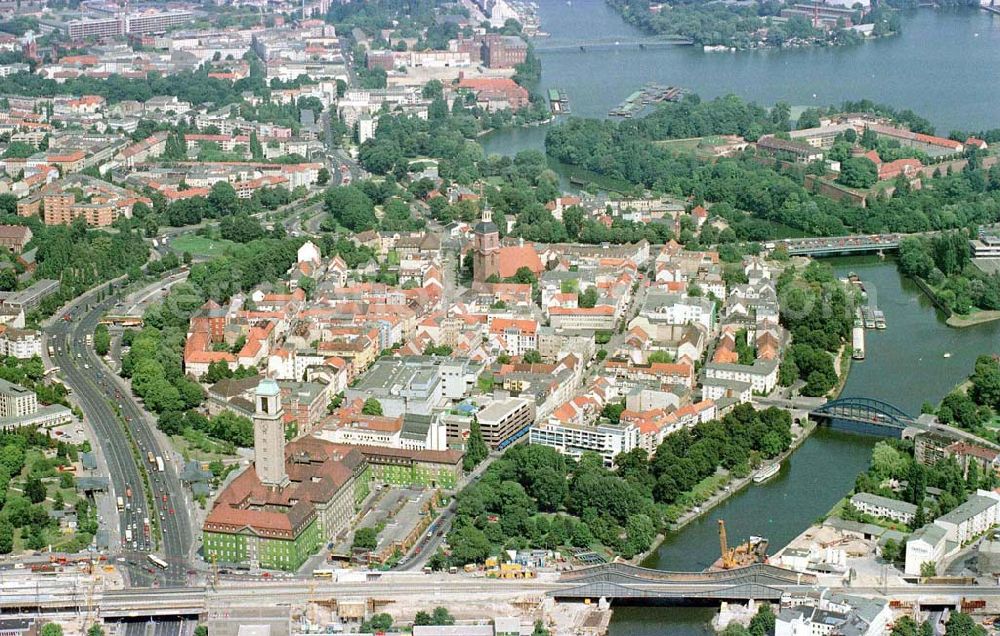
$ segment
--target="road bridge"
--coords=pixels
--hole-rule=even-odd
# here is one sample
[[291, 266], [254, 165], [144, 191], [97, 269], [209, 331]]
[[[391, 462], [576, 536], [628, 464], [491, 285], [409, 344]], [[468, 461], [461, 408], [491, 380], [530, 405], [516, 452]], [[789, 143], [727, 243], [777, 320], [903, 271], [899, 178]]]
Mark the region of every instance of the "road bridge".
[[643, 599], [659, 599], [719, 601], [725, 600], [744, 601], [750, 599], [779, 600], [789, 589], [808, 588], [816, 584], [816, 576], [765, 564], [757, 564], [733, 569], [707, 572], [670, 572], [644, 568], [623, 563], [612, 563], [599, 565], [563, 574], [559, 581], [567, 584], [566, 588], [550, 591], [548, 595], [558, 599], [587, 599], [602, 598], [612, 601], [625, 601]]
[[893, 405], [878, 399], [863, 397], [850, 397], [830, 401], [810, 411], [810, 418], [836, 429], [873, 436], [901, 438], [907, 428], [919, 426], [914, 418]]
[[657, 48], [677, 46], [692, 45], [694, 41], [684, 38], [646, 37], [648, 38], [605, 38], [585, 40], [548, 40], [542, 43], [534, 43], [535, 52], [580, 51], [602, 51], [618, 49], [637, 49]]
[[898, 250], [900, 241], [904, 234], [892, 233], [894, 234], [858, 235], [836, 237], [789, 239], [775, 242], [775, 246], [784, 245], [790, 256], [829, 256], [845, 254], [879, 253]]
[[[302, 579], [250, 582], [221, 582], [214, 587], [154, 588], [130, 588], [122, 590], [89, 590], [82, 586], [0, 595], [0, 614], [38, 615], [65, 612], [94, 614], [108, 620], [126, 622], [235, 615], [245, 610], [260, 607], [262, 597], [272, 606], [341, 599], [371, 599], [387, 603], [404, 601], [430, 606], [444, 598], [460, 598], [464, 601], [516, 602], [546, 596], [563, 601], [606, 599], [621, 604], [661, 601], [714, 604], [724, 600], [778, 599], [783, 595], [816, 590], [816, 577], [764, 564], [710, 573], [666, 572], [617, 563], [591, 567], [557, 576], [543, 573], [539, 578], [508, 580], [440, 574], [384, 574], [367, 581], [322, 581]], [[895, 585], [876, 587], [841, 587], [839, 591], [935, 606], [961, 602], [962, 598], [1000, 602], [1000, 585]]]
[[191, 587], [189, 588], [139, 588], [106, 592], [100, 602], [100, 615], [107, 620], [134, 618], [163, 617], [179, 617], [183, 616], [196, 617], [206, 613], [206, 587]]

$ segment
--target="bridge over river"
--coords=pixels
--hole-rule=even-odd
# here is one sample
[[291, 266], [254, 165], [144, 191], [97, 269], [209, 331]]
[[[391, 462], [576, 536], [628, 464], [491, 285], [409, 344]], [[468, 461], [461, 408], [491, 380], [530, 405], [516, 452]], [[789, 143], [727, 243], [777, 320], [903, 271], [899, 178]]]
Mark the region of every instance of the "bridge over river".
[[621, 38], [598, 38], [582, 40], [551, 39], [534, 41], [533, 47], [536, 52], [578, 51], [603, 51], [617, 49], [641, 49], [691, 45], [694, 41], [684, 38], [654, 37], [634, 38], [625, 37]]
[[884, 437], [909, 438], [921, 432], [932, 432], [952, 438], [957, 441], [963, 440], [976, 445], [994, 448], [1000, 448], [991, 442], [955, 427], [940, 424], [934, 416], [927, 415], [915, 418], [888, 402], [868, 397], [849, 397], [829, 401], [809, 411], [809, 417], [832, 428], [860, 434]]
[[787, 592], [801, 587], [810, 588], [818, 582], [815, 576], [765, 564], [758, 564], [727, 570], [703, 572], [670, 572], [640, 567], [624, 563], [611, 563], [586, 568], [562, 574], [560, 581], [568, 587], [550, 591], [548, 595], [558, 599], [606, 599], [610, 601], [626, 601], [640, 599], [671, 599], [689, 601], [696, 600], [713, 601], [778, 600]]

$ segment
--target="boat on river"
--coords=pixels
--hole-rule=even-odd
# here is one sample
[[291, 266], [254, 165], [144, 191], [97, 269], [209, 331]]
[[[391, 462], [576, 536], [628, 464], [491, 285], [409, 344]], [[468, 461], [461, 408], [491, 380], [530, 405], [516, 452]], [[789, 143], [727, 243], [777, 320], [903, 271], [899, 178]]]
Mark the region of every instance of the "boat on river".
[[752, 479], [755, 484], [760, 484], [768, 480], [777, 475], [781, 466], [779, 461], [760, 468], [753, 476]]

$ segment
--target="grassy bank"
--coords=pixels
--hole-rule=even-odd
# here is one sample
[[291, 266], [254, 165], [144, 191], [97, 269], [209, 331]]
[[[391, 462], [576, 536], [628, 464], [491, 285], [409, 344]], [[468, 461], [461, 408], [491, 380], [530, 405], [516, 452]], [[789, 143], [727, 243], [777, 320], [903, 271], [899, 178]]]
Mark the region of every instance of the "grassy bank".
[[957, 328], [963, 328], [1000, 320], [1000, 310], [977, 310], [965, 316], [953, 313], [946, 321], [947, 326]]

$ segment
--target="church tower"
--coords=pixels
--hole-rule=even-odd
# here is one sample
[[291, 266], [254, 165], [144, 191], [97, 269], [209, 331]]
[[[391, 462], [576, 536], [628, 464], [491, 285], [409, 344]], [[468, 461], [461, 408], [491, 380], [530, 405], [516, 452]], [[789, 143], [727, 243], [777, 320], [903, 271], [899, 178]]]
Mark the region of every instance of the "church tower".
[[255, 389], [254, 437], [255, 467], [258, 478], [263, 485], [274, 488], [280, 488], [290, 484], [285, 469], [284, 447], [285, 443], [283, 413], [279, 386], [272, 378], [264, 378]]
[[473, 277], [475, 281], [483, 282], [495, 275], [499, 276], [500, 271], [499, 260], [500, 245], [498, 227], [493, 223], [491, 209], [484, 199], [484, 205], [480, 222], [474, 227], [473, 264]]

